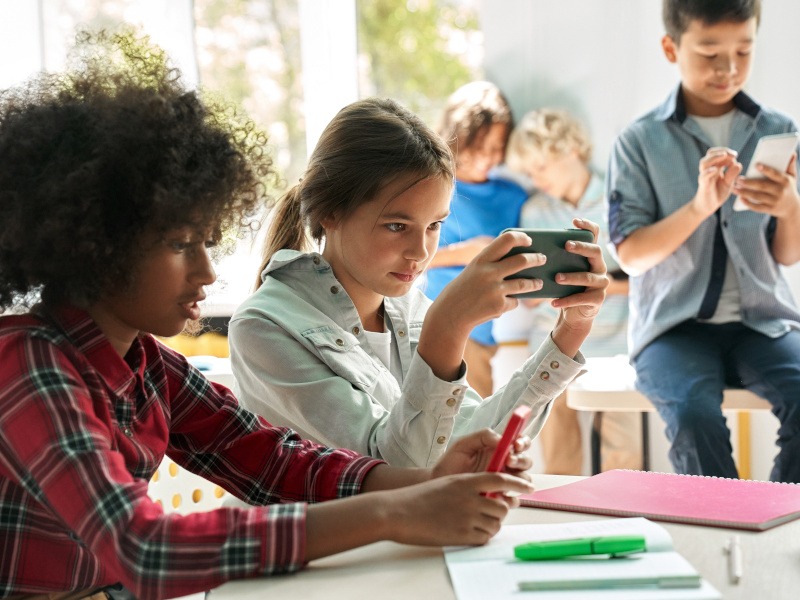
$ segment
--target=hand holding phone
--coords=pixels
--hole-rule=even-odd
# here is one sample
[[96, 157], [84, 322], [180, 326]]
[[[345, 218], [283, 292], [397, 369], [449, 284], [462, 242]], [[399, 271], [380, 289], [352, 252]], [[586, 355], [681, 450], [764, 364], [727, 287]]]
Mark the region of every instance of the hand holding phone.
[[[800, 133], [796, 132], [782, 134], [770, 135], [760, 138], [744, 177], [751, 178], [764, 178], [763, 174], [757, 170], [756, 165], [762, 164], [780, 171], [785, 172], [792, 154], [797, 148], [798, 138], [800, 138]], [[749, 210], [748, 206], [737, 196], [732, 209], [738, 211]]]
[[[505, 428], [500, 440], [491, 457], [486, 470], [490, 472], [499, 472], [503, 470], [515, 442], [528, 422], [532, 413], [532, 409], [528, 406], [522, 405], [514, 409]], [[487, 497], [496, 497], [496, 493], [491, 492], [486, 494]]]
[[563, 285], [556, 282], [555, 277], [557, 273], [584, 272], [591, 269], [587, 258], [567, 251], [564, 246], [568, 240], [593, 243], [594, 237], [591, 231], [573, 228], [561, 229], [534, 229], [512, 228], [503, 231], [521, 231], [527, 234], [532, 240], [532, 244], [526, 247], [520, 246], [513, 248], [506, 256], [524, 253], [541, 253], [547, 257], [547, 262], [543, 265], [522, 270], [508, 278], [538, 278], [543, 280], [543, 287], [539, 290], [513, 295], [518, 298], [558, 298], [582, 292], [586, 289], [582, 286]]

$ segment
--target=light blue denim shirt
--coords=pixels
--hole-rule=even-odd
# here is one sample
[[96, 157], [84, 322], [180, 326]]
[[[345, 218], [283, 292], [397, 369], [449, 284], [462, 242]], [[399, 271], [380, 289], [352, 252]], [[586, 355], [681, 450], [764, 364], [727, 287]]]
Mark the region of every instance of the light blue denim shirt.
[[527, 432], [536, 436], [549, 413], [551, 402], [580, 371], [584, 362], [580, 353], [574, 360], [561, 353], [550, 337], [501, 390], [484, 400], [466, 384], [466, 366], [458, 380], [450, 382], [438, 379], [416, 351], [424, 317], [431, 301], [415, 288], [402, 297], [385, 299], [385, 314], [404, 376], [400, 382], [387, 369], [367, 342], [356, 308], [327, 263], [319, 254], [282, 250], [276, 253], [262, 274], [263, 285], [238, 308], [230, 322], [229, 335], [235, 391], [242, 405], [276, 425], [292, 427], [303, 436], [331, 446], [348, 448], [384, 460], [395, 466], [432, 466], [444, 452], [451, 439], [487, 426], [501, 431], [514, 407], [525, 403], [533, 408], [533, 418]]
[[[696, 122], [688, 118], [679, 87], [658, 107], [632, 123], [616, 139], [610, 156], [606, 191], [611, 242], [617, 246], [637, 229], [663, 219], [691, 200], [696, 194], [699, 162], [711, 144]], [[630, 277], [629, 351], [633, 357], [654, 339], [683, 321], [696, 318], [711, 275], [712, 250], [717, 218], [711, 214], [673, 254], [641, 275]], [[723, 238], [736, 272], [740, 290], [742, 323], [770, 337], [778, 337], [791, 328], [800, 328], [800, 316], [788, 285], [770, 251], [776, 220], [768, 215], [749, 211], [733, 211], [733, 194], [721, 208]], [[733, 119], [729, 146], [738, 152], [738, 159], [746, 170], [759, 138], [765, 135], [795, 131], [798, 127], [790, 117], [759, 105], [741, 91], [734, 99], [737, 110]]]

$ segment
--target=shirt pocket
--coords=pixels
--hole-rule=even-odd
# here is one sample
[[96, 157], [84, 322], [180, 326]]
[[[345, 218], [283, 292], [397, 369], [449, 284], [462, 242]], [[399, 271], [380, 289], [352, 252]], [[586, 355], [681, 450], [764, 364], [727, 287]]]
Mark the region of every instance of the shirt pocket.
[[336, 374], [362, 390], [369, 392], [374, 389], [379, 374], [379, 370], [374, 360], [361, 346], [356, 338], [342, 329], [330, 327], [323, 327], [307, 331], [302, 334], [309, 345], [313, 348], [320, 360]]

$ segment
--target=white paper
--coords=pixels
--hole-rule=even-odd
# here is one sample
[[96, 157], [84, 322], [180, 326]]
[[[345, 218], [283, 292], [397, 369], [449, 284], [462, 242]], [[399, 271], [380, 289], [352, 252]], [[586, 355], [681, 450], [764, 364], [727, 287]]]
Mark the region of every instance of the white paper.
[[[537, 599], [607, 598], [672, 599], [720, 599], [720, 594], [705, 580], [700, 588], [678, 589], [626, 589], [520, 592], [517, 584], [522, 581], [541, 581], [555, 579], [621, 579], [639, 576], [660, 577], [698, 574], [695, 568], [681, 555], [673, 550], [670, 536], [663, 527], [643, 517], [552, 524], [513, 525], [505, 526], [487, 545], [480, 547], [451, 547], [445, 549], [445, 559], [458, 600], [513, 599], [518, 600], [531, 596]], [[513, 549], [515, 545], [527, 542], [602, 535], [644, 535], [648, 552], [611, 559], [604, 557], [582, 557], [545, 561], [519, 561], [514, 558]]]

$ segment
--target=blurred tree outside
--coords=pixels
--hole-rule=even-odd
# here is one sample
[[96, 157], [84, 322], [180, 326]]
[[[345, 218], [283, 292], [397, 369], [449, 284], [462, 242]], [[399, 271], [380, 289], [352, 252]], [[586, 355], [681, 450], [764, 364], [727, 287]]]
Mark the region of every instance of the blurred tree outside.
[[[239, 103], [269, 132], [278, 166], [287, 185], [293, 185], [302, 173], [306, 159], [299, 21], [297, 0], [194, 0], [197, 53], [201, 82], [204, 86], [224, 92], [227, 97]], [[447, 96], [461, 84], [482, 76], [482, 38], [477, 19], [477, 0], [357, 0], [360, 98], [375, 95], [396, 98], [433, 125]]]
[[295, 183], [304, 169], [306, 153], [301, 71], [299, 18], [297, 0], [195, 0], [195, 39], [201, 84], [205, 87], [222, 92], [226, 97], [242, 106], [258, 124], [268, 132], [273, 149], [276, 165], [287, 185]]
[[[271, 191], [275, 195], [297, 182], [307, 164], [298, 0], [185, 0], [179, 5], [166, 0], [39, 0], [42, 47], [47, 68], [59, 69], [79, 27], [112, 28], [122, 23], [143, 27], [145, 33], [157, 33], [186, 61], [196, 57], [197, 65], [181, 65], [188, 81], [199, 78], [199, 85], [242, 107], [269, 135], [276, 167], [284, 185]], [[477, 17], [477, 0], [356, 0], [360, 98], [376, 95], [397, 99], [433, 126], [448, 95], [465, 82], [482, 77], [483, 43]], [[222, 312], [241, 301], [249, 292], [259, 260], [260, 241], [251, 236], [218, 265], [219, 280], [208, 296], [223, 307]], [[194, 19], [181, 30], [179, 19]]]
[[376, 95], [390, 97], [400, 101], [434, 127], [446, 99], [455, 89], [467, 82], [483, 77], [483, 39], [477, 19], [477, 0], [357, 0], [361, 97]]

